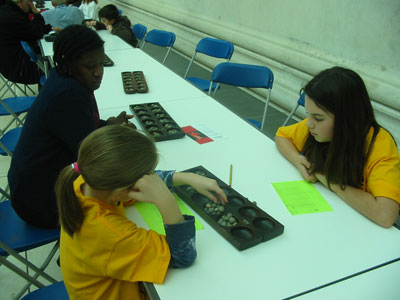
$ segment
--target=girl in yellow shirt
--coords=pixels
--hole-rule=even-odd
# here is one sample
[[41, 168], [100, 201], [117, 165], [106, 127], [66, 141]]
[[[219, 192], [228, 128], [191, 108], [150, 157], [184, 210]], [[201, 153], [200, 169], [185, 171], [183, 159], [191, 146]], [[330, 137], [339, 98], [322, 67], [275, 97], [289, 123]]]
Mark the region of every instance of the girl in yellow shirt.
[[[176, 201], [166, 185], [191, 184], [197, 191], [216, 201], [226, 202], [226, 197], [215, 181], [192, 173], [176, 173], [169, 171], [153, 173], [159, 157], [156, 148], [151, 139], [131, 128], [119, 125], [111, 125], [95, 130], [84, 139], [80, 147], [77, 162], [64, 168], [61, 172], [56, 184], [56, 191], [61, 227], [60, 250], [60, 264], [65, 285], [71, 300], [78, 299], [145, 299], [146, 295], [141, 282], [163, 283], [168, 267], [184, 268], [191, 265], [196, 257], [194, 217], [181, 214]], [[160, 235], [154, 231], [139, 228], [124, 216], [123, 203], [133, 199], [155, 204], [163, 218], [166, 236]]]
[[300, 172], [306, 180], [312, 182], [319, 181], [328, 187], [352, 207], [382, 227], [391, 227], [399, 215], [400, 193], [400, 161], [397, 147], [391, 135], [377, 123], [364, 82], [358, 74], [351, 70], [339, 67], [334, 67], [321, 72], [310, 81], [304, 88], [305, 98], [305, 108], [309, 117], [305, 120], [294, 125], [279, 128], [275, 138], [275, 142], [279, 150]]

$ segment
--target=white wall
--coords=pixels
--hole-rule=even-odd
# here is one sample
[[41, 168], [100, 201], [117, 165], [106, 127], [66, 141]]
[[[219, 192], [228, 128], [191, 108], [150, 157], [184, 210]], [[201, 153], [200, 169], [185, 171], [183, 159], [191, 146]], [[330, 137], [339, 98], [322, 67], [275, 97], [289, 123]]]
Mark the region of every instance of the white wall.
[[[232, 61], [237, 62], [266, 65], [274, 71], [275, 79], [271, 97], [274, 104], [286, 110], [290, 110], [296, 101], [299, 89], [315, 74], [328, 67], [338, 65], [350, 68], [358, 72], [365, 81], [374, 105], [377, 117], [381, 124], [390, 130], [400, 146], [400, 0], [394, 0], [248, 0], [244, 1], [224, 0], [213, 1], [207, 0], [194, 1], [190, 0], [100, 0], [99, 6], [114, 2], [133, 23], [142, 23], [150, 29], [157, 28], [175, 32], [177, 37], [174, 49], [191, 57], [198, 39], [207, 36], [211, 36], [232, 41], [236, 45]], [[200, 62], [211, 69], [214, 65], [215, 61], [202, 58]], [[304, 117], [303, 111], [299, 110], [299, 116]]]

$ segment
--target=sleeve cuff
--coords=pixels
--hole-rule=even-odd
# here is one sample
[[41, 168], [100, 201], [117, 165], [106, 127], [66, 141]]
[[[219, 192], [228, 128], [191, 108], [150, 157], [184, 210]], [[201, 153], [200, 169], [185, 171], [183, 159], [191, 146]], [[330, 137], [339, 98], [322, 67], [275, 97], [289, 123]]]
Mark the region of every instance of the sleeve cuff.
[[162, 171], [160, 170], [155, 170], [155, 172], [165, 183], [170, 190], [172, 190], [173, 186], [173, 176], [175, 172], [175, 170]]
[[188, 240], [194, 237], [195, 233], [195, 227], [194, 223], [195, 219], [194, 216], [184, 215], [183, 214], [184, 220], [184, 221], [180, 223], [174, 224], [164, 224], [164, 226], [166, 234], [166, 239], [169, 245], [172, 246], [177, 244], [184, 240]]

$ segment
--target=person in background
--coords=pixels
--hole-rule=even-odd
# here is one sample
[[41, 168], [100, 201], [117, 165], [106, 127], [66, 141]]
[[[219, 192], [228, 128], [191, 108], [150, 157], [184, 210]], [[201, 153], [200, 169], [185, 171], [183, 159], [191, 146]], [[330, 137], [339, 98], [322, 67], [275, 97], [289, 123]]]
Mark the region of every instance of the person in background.
[[[27, 41], [36, 53], [40, 53], [38, 42], [44, 35], [48, 33], [53, 29], [51, 25], [46, 25], [42, 16], [35, 7], [31, 0], [7, 0], [0, 8], [0, 73], [9, 80], [16, 83], [31, 84], [39, 83], [42, 73], [36, 64], [30, 60], [29, 56], [25, 52], [20, 43], [22, 41]], [[29, 20], [29, 13], [33, 13], [33, 20]]]
[[125, 16], [120, 16], [118, 9], [115, 5], [111, 4], [103, 7], [99, 12], [99, 16], [101, 23], [96, 21], [90, 21], [86, 23], [89, 26], [93, 26], [98, 30], [102, 29], [106, 29], [113, 34], [118, 36], [129, 44], [133, 46], [133, 47], [137, 47], [138, 42], [131, 27], [132, 26], [130, 20]]
[[84, 15], [82, 11], [78, 8], [74, 6], [66, 6], [66, 0], [52, 0], [52, 4], [56, 8], [54, 9], [47, 10], [41, 13], [44, 19], [46, 24], [50, 24], [54, 27], [64, 28], [70, 25], [78, 24], [82, 24], [84, 19]]
[[71, 25], [59, 32], [53, 44], [55, 69], [51, 71], [47, 80], [29, 111], [18, 143], [13, 154], [8, 175], [12, 205], [17, 214], [28, 223], [41, 227], [54, 228], [59, 226], [57, 208], [54, 188], [57, 177], [62, 168], [76, 160], [80, 142], [91, 132], [100, 127], [111, 124], [130, 124], [128, 120], [131, 116], [123, 112], [117, 117], [112, 117], [107, 120], [101, 120], [94, 95], [94, 91], [100, 87], [103, 75], [104, 50], [103, 46], [104, 42], [96, 32], [83, 25]]
[[98, 18], [98, 1], [96, 0], [82, 0], [81, 4], [79, 7], [79, 8], [84, 14], [84, 20], [97, 20]]
[[[154, 143], [148, 137], [134, 129], [119, 125], [99, 128], [84, 139], [79, 150], [77, 162], [66, 166], [61, 172], [56, 184], [56, 190], [61, 226], [60, 251], [60, 264], [64, 282], [70, 299], [147, 299], [142, 282], [163, 283], [168, 267], [183, 268], [190, 266], [196, 257], [194, 216], [182, 215], [174, 197], [168, 189], [177, 184], [188, 184], [193, 186], [196, 190], [212, 197], [211, 191], [216, 193], [221, 200], [226, 200], [224, 193], [218, 186], [216, 181], [193, 173], [182, 173], [170, 171], [154, 171], [158, 161], [158, 154]], [[166, 235], [160, 235], [154, 231], [141, 228], [125, 217], [123, 203], [132, 200], [154, 204], [159, 211], [163, 220]]]
[[360, 76], [352, 70], [339, 67], [334, 67], [323, 71], [313, 78], [304, 88], [305, 96], [305, 108], [309, 117], [301, 122], [293, 125], [279, 128], [276, 135], [275, 141], [278, 149], [299, 171], [306, 180], [312, 182], [319, 181], [330, 189], [352, 207], [379, 225], [385, 227], [391, 227], [399, 216], [400, 193], [400, 160], [397, 146], [390, 133], [377, 123], [366, 87]]

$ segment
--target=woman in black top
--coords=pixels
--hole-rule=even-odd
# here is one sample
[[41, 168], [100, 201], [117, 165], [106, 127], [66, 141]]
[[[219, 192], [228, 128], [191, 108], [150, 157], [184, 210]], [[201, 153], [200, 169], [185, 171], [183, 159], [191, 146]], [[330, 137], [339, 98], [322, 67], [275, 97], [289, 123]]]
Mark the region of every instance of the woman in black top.
[[18, 143], [13, 155], [8, 177], [10, 187], [12, 206], [20, 217], [29, 223], [42, 227], [58, 227], [58, 215], [54, 188], [57, 176], [63, 167], [77, 160], [77, 154], [80, 143], [89, 133], [102, 126], [109, 124], [129, 124], [128, 119], [132, 117], [124, 112], [117, 117], [113, 117], [105, 121], [100, 119], [96, 101], [93, 92], [100, 87], [103, 75], [104, 49], [103, 42], [96, 32], [82, 25], [71, 25], [59, 33], [54, 42], [54, 61], [56, 65], [29, 111]]

